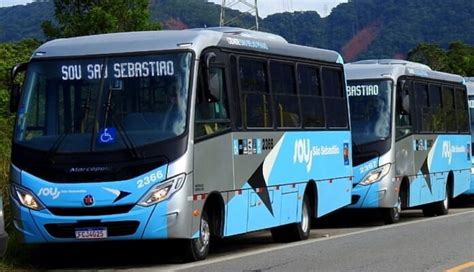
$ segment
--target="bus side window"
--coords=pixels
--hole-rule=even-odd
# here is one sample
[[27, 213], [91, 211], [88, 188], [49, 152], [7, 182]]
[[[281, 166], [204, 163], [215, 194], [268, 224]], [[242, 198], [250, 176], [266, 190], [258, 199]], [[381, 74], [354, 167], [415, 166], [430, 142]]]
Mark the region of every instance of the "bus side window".
[[403, 137], [412, 133], [412, 127], [410, 107], [410, 82], [406, 81], [403, 85], [402, 81], [399, 81], [399, 85], [397, 89], [396, 113], [396, 139]]
[[429, 97], [430, 101], [430, 105], [432, 112], [432, 116], [433, 128], [435, 132], [445, 132], [446, 128], [445, 123], [444, 112], [441, 97], [441, 86], [432, 84], [429, 88], [430, 88]]
[[469, 132], [469, 119], [468, 115], [467, 102], [466, 91], [462, 89], [456, 88], [454, 92], [455, 92], [455, 104], [456, 112], [457, 126], [459, 131], [462, 132]]
[[325, 127], [324, 103], [321, 91], [320, 76], [320, 68], [315, 66], [303, 65], [298, 65], [297, 71], [298, 87], [300, 99], [303, 126], [307, 128], [320, 128]]
[[270, 71], [274, 106], [275, 118], [278, 128], [286, 127], [291, 128], [300, 127], [300, 117], [298, 99], [296, 91], [294, 72], [294, 65], [282, 62], [270, 61]]
[[267, 63], [263, 61], [240, 58], [239, 61], [239, 77], [243, 115], [243, 120], [246, 128], [268, 128], [273, 127], [272, 111], [271, 106], [271, 98], [268, 89], [267, 68], [266, 70]]
[[[196, 138], [213, 134], [230, 128], [230, 121], [228, 113], [228, 98], [225, 86], [226, 86], [224, 69], [220, 67], [209, 67], [209, 84], [210, 88], [215, 89], [219, 96], [216, 102], [210, 102], [206, 100], [202, 82], [198, 85], [197, 98], [195, 110], [195, 136]], [[202, 81], [204, 77], [200, 77], [200, 81]]]
[[444, 86], [442, 92], [443, 104], [445, 112], [446, 128], [448, 132], [458, 132], [456, 118], [454, 107], [454, 99], [453, 88]]
[[347, 108], [346, 93], [343, 87], [343, 80], [342, 71], [338, 69], [328, 68], [322, 68], [322, 81], [324, 100], [325, 108], [326, 124], [328, 128], [343, 128], [348, 127], [348, 117]]
[[419, 132], [433, 132], [431, 106], [429, 102], [428, 85], [424, 83], [419, 82], [415, 82], [414, 85], [415, 100], [416, 108], [416, 114], [417, 120], [416, 118], [417, 130]]

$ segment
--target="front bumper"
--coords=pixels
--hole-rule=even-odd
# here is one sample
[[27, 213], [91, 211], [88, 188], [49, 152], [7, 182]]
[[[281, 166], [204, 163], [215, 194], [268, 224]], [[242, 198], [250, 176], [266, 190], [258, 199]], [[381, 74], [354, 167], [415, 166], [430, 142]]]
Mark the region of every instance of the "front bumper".
[[353, 187], [352, 192], [352, 200], [351, 205], [347, 206], [347, 208], [392, 208], [396, 206], [398, 198], [398, 190], [395, 189], [398, 188], [395, 183], [390, 184], [390, 181], [385, 180], [368, 185], [362, 185], [358, 184]]
[[[108, 237], [101, 240], [129, 240], [152, 239], [165, 239], [170, 237], [168, 229], [178, 224], [180, 217], [178, 212], [168, 213], [167, 208], [168, 203], [164, 201], [149, 207], [143, 207], [135, 205], [130, 211], [120, 214], [93, 216], [57, 216], [47, 209], [39, 211], [30, 210], [22, 206], [12, 197], [12, 205], [14, 216], [14, 225], [16, 230], [20, 232], [25, 243], [75, 242], [90, 241], [89, 239], [85, 240], [79, 240], [75, 238], [75, 230], [78, 228], [92, 228], [103, 227], [107, 228]], [[189, 237], [189, 233], [183, 233], [180, 238]]]

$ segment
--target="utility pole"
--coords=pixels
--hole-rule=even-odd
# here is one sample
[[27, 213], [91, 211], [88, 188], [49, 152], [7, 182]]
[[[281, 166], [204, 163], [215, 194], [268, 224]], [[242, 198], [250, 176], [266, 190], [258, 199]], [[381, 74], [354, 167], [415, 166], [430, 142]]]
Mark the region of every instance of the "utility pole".
[[[255, 19], [255, 25], [251, 29], [259, 30], [259, 22], [257, 0], [222, 0], [221, 10], [220, 17], [220, 26], [224, 26], [232, 24], [235, 21], [248, 13], [256, 18]], [[226, 16], [225, 12], [226, 8], [230, 9], [237, 6], [238, 5], [247, 9], [247, 10], [242, 13], [238, 16], [229, 18], [226, 18]]]

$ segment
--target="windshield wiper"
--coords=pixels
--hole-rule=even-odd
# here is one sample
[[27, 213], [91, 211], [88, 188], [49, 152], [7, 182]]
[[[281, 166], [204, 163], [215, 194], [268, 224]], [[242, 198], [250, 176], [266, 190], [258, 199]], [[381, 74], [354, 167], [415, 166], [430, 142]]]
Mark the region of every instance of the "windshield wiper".
[[122, 125], [118, 122], [116, 120], [113, 116], [112, 121], [115, 125], [119, 134], [123, 141], [132, 158], [137, 159], [143, 159], [143, 155], [139, 153], [138, 149], [136, 147], [128, 134], [124, 129]]
[[115, 119], [113, 115], [111, 115], [113, 110], [112, 98], [114, 90], [113, 90], [109, 88], [109, 92], [105, 106], [105, 111], [103, 124], [102, 128], [106, 128], [108, 119], [112, 120], [112, 122], [115, 126], [126, 147], [129, 152], [131, 157], [135, 159], [140, 159], [144, 157], [141, 155], [131, 139], [120, 123]]
[[57, 151], [66, 137], [68, 135], [65, 133], [63, 133], [59, 135], [59, 136], [55, 141], [51, 147], [46, 155], [46, 160], [52, 163], [53, 164], [55, 163], [54, 158], [56, 154]]
[[[94, 124], [97, 123], [98, 117], [101, 109], [103, 90], [104, 92], [105, 72], [107, 65], [107, 59], [105, 59], [104, 62], [103, 66], [101, 70], [101, 76], [99, 86], [99, 92], [97, 100], [96, 112], [95, 113]], [[95, 149], [96, 139], [97, 129], [96, 124], [92, 126], [91, 144], [90, 149], [92, 153]]]

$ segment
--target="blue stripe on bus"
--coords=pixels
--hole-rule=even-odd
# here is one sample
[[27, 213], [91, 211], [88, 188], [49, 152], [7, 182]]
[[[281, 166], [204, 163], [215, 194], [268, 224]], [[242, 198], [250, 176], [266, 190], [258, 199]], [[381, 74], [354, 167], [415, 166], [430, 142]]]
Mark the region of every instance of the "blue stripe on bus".
[[247, 183], [238, 191], [228, 193], [229, 201], [226, 206], [225, 236], [233, 235], [301, 221], [301, 207], [308, 180], [315, 180], [317, 189], [317, 215], [321, 216], [349, 204], [351, 199], [351, 191], [352, 183], [350, 179], [352, 175], [352, 168], [349, 155], [345, 158], [344, 153], [350, 154], [350, 146], [347, 141], [350, 137], [350, 132], [287, 132], [275, 146], [273, 150], [267, 157], [261, 170], [266, 183], [271, 209], [268, 209], [256, 191], [260, 188], [254, 188]]

